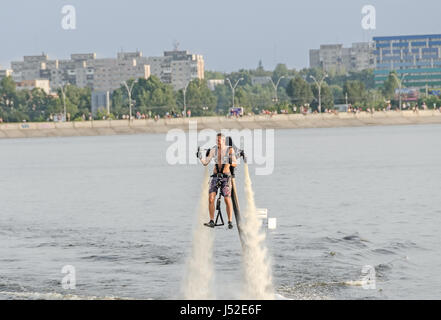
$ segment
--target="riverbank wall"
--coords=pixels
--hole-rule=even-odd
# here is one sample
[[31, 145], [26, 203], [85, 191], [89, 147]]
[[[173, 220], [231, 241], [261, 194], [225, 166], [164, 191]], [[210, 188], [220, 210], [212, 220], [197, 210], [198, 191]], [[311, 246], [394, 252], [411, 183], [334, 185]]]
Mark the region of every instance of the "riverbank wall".
[[0, 123], [0, 139], [5, 138], [63, 137], [68, 136], [86, 136], [155, 133], [165, 133], [172, 129], [181, 129], [185, 131], [189, 131], [189, 121], [197, 121], [197, 130], [210, 129], [218, 130], [225, 129], [285, 129], [308, 128], [354, 127], [365, 126], [400, 125], [435, 124], [441, 124], [441, 112], [436, 110], [416, 111], [396, 111], [368, 113], [364, 112], [355, 114], [351, 113], [325, 114], [312, 114], [262, 115], [246, 116], [238, 118], [216, 117], [204, 117], [182, 118], [160, 119], [156, 121], [152, 119], [140, 120], [112, 120], [86, 121], [57, 123], [53, 122], [23, 123]]

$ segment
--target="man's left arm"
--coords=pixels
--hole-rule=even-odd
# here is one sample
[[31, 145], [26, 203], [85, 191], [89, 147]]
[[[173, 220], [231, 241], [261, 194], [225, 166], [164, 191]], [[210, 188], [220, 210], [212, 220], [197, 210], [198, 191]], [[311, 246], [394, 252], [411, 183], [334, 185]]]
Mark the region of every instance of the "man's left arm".
[[230, 148], [230, 153], [229, 151], [231, 158], [231, 164], [229, 164], [233, 167], [236, 167], [237, 165], [237, 161], [235, 153], [233, 149], [234, 148]]

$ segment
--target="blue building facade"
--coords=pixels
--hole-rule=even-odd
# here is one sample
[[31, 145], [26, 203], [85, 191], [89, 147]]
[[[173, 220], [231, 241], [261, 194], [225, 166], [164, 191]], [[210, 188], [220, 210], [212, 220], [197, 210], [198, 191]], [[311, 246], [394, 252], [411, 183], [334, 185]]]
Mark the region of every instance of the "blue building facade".
[[373, 37], [375, 45], [374, 53], [375, 57], [375, 67], [374, 74], [376, 87], [380, 87], [388, 77], [389, 73], [395, 69], [399, 77], [403, 79], [403, 86], [424, 89], [437, 87], [441, 87], [441, 34], [433, 35], [415, 35], [405, 36]]

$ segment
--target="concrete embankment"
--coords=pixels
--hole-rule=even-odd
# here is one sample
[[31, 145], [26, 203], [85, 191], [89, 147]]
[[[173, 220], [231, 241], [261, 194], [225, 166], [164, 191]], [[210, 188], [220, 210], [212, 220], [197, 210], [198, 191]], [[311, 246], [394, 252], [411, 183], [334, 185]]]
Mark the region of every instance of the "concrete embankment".
[[50, 122], [32, 123], [6, 123], [0, 124], [0, 138], [22, 138], [68, 136], [88, 136], [147, 133], [165, 133], [174, 128], [185, 130], [189, 130], [189, 121], [197, 121], [197, 130], [212, 129], [216, 130], [225, 129], [256, 129], [260, 128], [267, 129], [316, 128], [347, 127], [385, 125], [441, 124], [441, 113], [437, 111], [420, 111], [416, 113], [411, 111], [396, 112], [396, 111], [378, 112], [372, 114], [363, 112], [356, 114], [340, 113], [336, 115], [332, 114], [311, 114], [305, 115], [297, 114], [268, 116], [264, 115], [247, 116], [240, 118], [212, 117], [188, 118], [149, 120], [107, 120], [59, 123]]

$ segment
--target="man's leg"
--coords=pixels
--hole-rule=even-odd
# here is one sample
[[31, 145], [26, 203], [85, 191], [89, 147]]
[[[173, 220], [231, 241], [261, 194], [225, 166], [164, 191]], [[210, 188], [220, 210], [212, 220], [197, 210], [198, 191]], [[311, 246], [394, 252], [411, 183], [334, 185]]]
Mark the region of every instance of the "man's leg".
[[232, 222], [232, 214], [233, 208], [231, 196], [232, 183], [230, 178], [228, 178], [222, 180], [222, 193], [224, 197], [227, 211], [228, 218], [228, 222]]
[[215, 205], [216, 192], [213, 192], [209, 193], [209, 212], [210, 220], [213, 220], [214, 222]]
[[210, 182], [209, 193], [209, 212], [210, 220], [213, 221], [214, 221], [215, 204], [215, 200], [217, 193], [218, 190], [217, 185], [217, 181], [218, 181], [216, 177], [213, 177]]
[[231, 197], [224, 197], [226, 206], [226, 209], [228, 217], [228, 221], [231, 222], [232, 222], [232, 214], [233, 208], [232, 201]]

